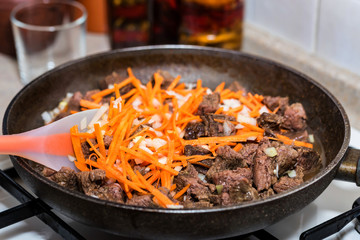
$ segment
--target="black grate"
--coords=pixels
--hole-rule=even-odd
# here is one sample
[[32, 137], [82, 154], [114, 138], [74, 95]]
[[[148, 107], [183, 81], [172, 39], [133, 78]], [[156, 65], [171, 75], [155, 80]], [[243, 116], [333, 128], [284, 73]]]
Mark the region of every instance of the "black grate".
[[54, 214], [49, 206], [40, 199], [33, 196], [23, 188], [23, 187], [13, 180], [17, 175], [15, 170], [13, 168], [5, 171], [0, 170], [0, 185], [8, 192], [18, 200], [21, 204], [17, 206], [10, 209], [4, 211], [0, 213], [0, 229], [10, 225], [17, 222], [24, 220], [31, 217], [36, 216], [42, 221], [53, 229], [57, 233], [65, 239], [76, 239], [80, 240], [85, 238], [83, 237], [55, 214]]

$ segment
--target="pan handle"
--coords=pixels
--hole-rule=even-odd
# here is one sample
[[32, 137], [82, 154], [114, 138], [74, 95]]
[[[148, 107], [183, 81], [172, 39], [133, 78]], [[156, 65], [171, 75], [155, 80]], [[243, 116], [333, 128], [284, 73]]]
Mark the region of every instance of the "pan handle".
[[343, 160], [339, 168], [335, 177], [335, 179], [347, 181], [351, 182], [355, 182], [357, 186], [360, 186], [360, 150], [355, 148], [349, 147], [346, 152], [344, 156]]

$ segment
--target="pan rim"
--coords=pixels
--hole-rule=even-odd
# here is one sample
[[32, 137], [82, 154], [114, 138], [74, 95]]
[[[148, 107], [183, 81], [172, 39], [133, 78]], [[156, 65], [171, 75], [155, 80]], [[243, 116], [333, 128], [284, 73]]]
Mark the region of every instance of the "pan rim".
[[231, 50], [220, 49], [211, 47], [196, 46], [190, 45], [152, 45], [119, 49], [94, 54], [75, 60], [63, 64], [43, 74], [21, 89], [14, 97], [9, 104], [5, 112], [3, 120], [3, 133], [8, 135], [7, 126], [7, 119], [14, 103], [27, 89], [36, 84], [43, 79], [61, 69], [83, 61], [104, 57], [114, 54], [149, 51], [177, 50], [190, 50], [225, 54], [234, 55], [238, 55], [258, 61], [273, 65], [291, 72], [305, 79], [315, 86], [323, 91], [331, 100], [335, 104], [342, 116], [344, 123], [344, 138], [340, 149], [334, 158], [330, 161], [328, 165], [312, 178], [308, 180], [303, 184], [289, 191], [275, 195], [265, 199], [257, 200], [236, 205], [199, 209], [168, 209], [144, 207], [122, 204], [105, 200], [100, 200], [82, 193], [66, 189], [42, 176], [33, 170], [26, 160], [12, 155], [11, 159], [18, 162], [21, 166], [38, 180], [66, 194], [70, 194], [78, 198], [98, 204], [124, 209], [144, 212], [153, 212], [171, 214], [180, 214], [209, 213], [223, 211], [230, 211], [247, 207], [261, 205], [265, 203], [272, 202], [288, 196], [305, 189], [309, 186], [320, 180], [332, 170], [338, 166], [342, 159], [349, 145], [350, 139], [350, 125], [348, 117], [341, 103], [321, 84], [307, 75], [297, 70], [276, 61], [252, 54]]

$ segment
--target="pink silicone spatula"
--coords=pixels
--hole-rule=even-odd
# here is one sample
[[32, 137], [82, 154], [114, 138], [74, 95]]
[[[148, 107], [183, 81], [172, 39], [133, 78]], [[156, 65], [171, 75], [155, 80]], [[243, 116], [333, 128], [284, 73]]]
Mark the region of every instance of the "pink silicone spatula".
[[80, 126], [81, 122], [87, 121], [88, 124], [93, 118], [98, 110], [94, 109], [80, 112], [66, 117], [45, 126], [18, 134], [0, 136], [0, 154], [4, 154], [20, 156], [36, 162], [55, 170], [58, 171], [61, 167], [66, 166], [76, 170], [76, 168], [73, 162], [69, 160], [68, 156], [70, 155], [74, 156], [74, 154], [71, 142], [70, 132], [70, 128], [75, 125]]

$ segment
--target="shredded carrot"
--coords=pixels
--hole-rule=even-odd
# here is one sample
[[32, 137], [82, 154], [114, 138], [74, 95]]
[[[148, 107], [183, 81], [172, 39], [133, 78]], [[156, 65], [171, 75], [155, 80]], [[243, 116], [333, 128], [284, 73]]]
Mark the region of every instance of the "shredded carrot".
[[181, 196], [187, 191], [190, 186], [190, 184], [188, 184], [178, 192], [175, 194], [173, 198], [176, 199], [177, 199]]
[[280, 141], [288, 145], [293, 145], [301, 147], [313, 148], [313, 144], [312, 143], [302, 142], [304, 141], [293, 140], [285, 136], [278, 134], [276, 134], [276, 138], [271, 138], [269, 139], [276, 140]]
[[141, 182], [144, 184], [148, 191], [152, 193], [162, 204], [166, 206], [175, 204], [171, 201], [171, 200], [157, 189], [152, 185], [146, 181], [144, 177], [143, 177], [139, 171], [136, 171], [136, 173]]
[[82, 99], [80, 101], [80, 106], [85, 108], [92, 109], [100, 108], [101, 106], [100, 104], [86, 100]]

